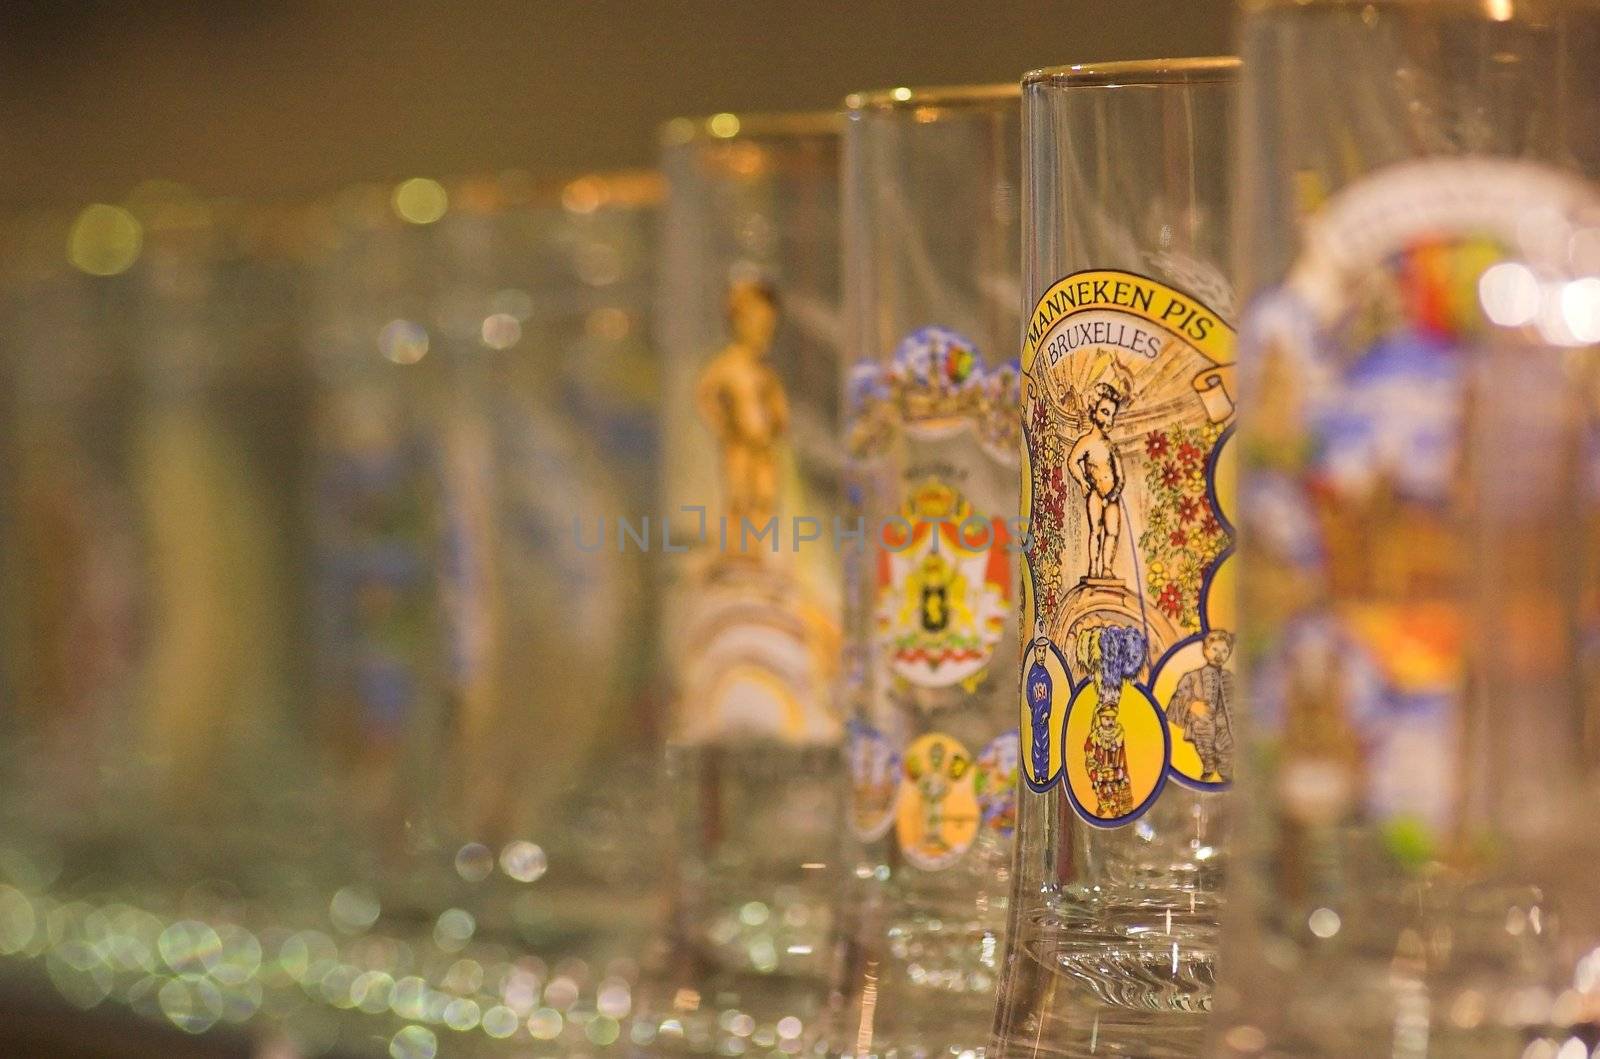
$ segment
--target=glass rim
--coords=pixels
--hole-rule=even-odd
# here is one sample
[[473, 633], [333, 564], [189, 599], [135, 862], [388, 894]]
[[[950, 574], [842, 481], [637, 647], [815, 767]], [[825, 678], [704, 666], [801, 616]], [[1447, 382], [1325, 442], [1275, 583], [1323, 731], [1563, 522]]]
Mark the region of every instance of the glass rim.
[[1091, 87], [1155, 86], [1166, 84], [1191, 84], [1236, 81], [1242, 63], [1238, 56], [1223, 55], [1084, 63], [1047, 67], [1029, 72], [1022, 78], [1022, 85], [1029, 87], [1043, 85], [1060, 88]]
[[696, 117], [680, 115], [659, 125], [658, 136], [661, 146], [670, 147], [696, 142], [732, 141], [741, 139], [822, 136], [837, 135], [842, 132], [842, 113], [836, 110], [786, 112], [724, 112]]
[[846, 111], [913, 109], [923, 107], [944, 107], [977, 106], [993, 102], [1020, 98], [1020, 86], [1017, 82], [920, 87], [898, 86], [892, 88], [855, 92], [846, 96], [843, 105]]

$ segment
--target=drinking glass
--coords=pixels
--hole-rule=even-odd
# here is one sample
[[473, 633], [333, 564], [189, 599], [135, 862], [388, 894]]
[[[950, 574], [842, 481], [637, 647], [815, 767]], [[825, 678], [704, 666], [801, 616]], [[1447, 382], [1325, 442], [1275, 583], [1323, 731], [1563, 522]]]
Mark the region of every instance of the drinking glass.
[[394, 211], [387, 189], [350, 189], [329, 205], [324, 245], [312, 262], [308, 338], [317, 372], [317, 529], [324, 709], [336, 774], [350, 777], [343, 810], [367, 840], [370, 864], [351, 891], [382, 911], [375, 928], [409, 944], [437, 966], [407, 969], [427, 985], [496, 1013], [481, 1029], [490, 1039], [590, 1044], [619, 1035], [640, 961], [662, 926], [667, 845], [653, 672], [651, 555], [598, 548], [594, 526], [650, 508], [655, 462], [654, 363], [647, 337], [660, 180], [649, 174], [592, 174], [551, 188], [512, 175], [450, 182], [445, 214], [421, 224]]
[[[69, 219], [46, 213], [24, 220], [25, 237], [8, 243], [3, 518], [7, 543], [0, 566], [0, 605], [4, 611], [5, 820], [0, 848], [1, 949], [8, 988], [25, 997], [42, 982], [76, 1009], [115, 1003], [194, 1032], [256, 1018], [272, 1026], [283, 1009], [264, 1011], [264, 991], [283, 999], [271, 934], [283, 920], [315, 922], [326, 915], [328, 896], [358, 865], [349, 836], [324, 809], [334, 786], [318, 767], [312, 730], [314, 671], [306, 556], [311, 373], [296, 332], [299, 284], [285, 212], [201, 201], [179, 189], [149, 188], [121, 208], [100, 203]], [[337, 1037], [334, 1008], [298, 1020], [325, 1044]]]
[[640, 961], [660, 928], [667, 854], [651, 658], [649, 556], [584, 552], [574, 526], [648, 505], [656, 449], [648, 317], [660, 180], [649, 174], [606, 174], [546, 188], [512, 175], [421, 188], [360, 187], [282, 208], [214, 203], [166, 190], [72, 224], [52, 216], [28, 218], [4, 258], [6, 415], [0, 417], [4, 711], [0, 974], [7, 989], [44, 982], [77, 1008], [117, 1003], [193, 1034], [247, 1025], [269, 1051], [425, 1055], [445, 1037], [463, 1055], [618, 1041]]
[[793, 1043], [816, 1008], [822, 989], [840, 794], [836, 777], [842, 723], [835, 701], [840, 615], [838, 563], [831, 539], [839, 482], [838, 121], [836, 115], [719, 115], [700, 121], [678, 119], [665, 127], [662, 166], [668, 184], [656, 328], [662, 359], [663, 513], [616, 546], [660, 549], [668, 583], [662, 631], [671, 704], [668, 741], [678, 846], [676, 930], [655, 1028], [665, 1035], [656, 1047], [711, 1047], [713, 1037], [743, 1049], [752, 1038]]
[[1024, 453], [1022, 509], [1028, 521], [1022, 596], [1020, 800], [1010, 928], [994, 1045], [1001, 1056], [1194, 1056], [1210, 1005], [1237, 703], [1231, 655], [1235, 632], [1230, 507], [1234, 295], [1227, 268], [1229, 126], [1238, 60], [1202, 58], [1062, 67], [1029, 75], [1023, 84], [1024, 216], [1022, 390]]
[[1600, 11], [1591, 4], [1493, 3], [1251, 3], [1245, 15], [1237, 263], [1250, 302], [1242, 331], [1242, 666], [1249, 694], [1241, 796], [1244, 828], [1232, 875], [1214, 1056], [1557, 1057], [1589, 1055], [1600, 1019], [1600, 902], [1593, 881], [1596, 836], [1595, 587], [1595, 355], [1600, 307], [1600, 201], [1591, 182], [1600, 153], [1593, 120], [1600, 96], [1589, 62], [1600, 33]]
[[1011, 669], [1016, 649], [1017, 365], [1010, 348], [1019, 326], [1019, 93], [1015, 85], [866, 92], [846, 100], [844, 248], [847, 328], [847, 517], [862, 521], [866, 532], [848, 548], [845, 704], [849, 712], [848, 848], [839, 912], [842, 943], [828, 1050], [841, 1055], [969, 1055], [982, 1049], [989, 1033], [1010, 874], [1016, 775]]

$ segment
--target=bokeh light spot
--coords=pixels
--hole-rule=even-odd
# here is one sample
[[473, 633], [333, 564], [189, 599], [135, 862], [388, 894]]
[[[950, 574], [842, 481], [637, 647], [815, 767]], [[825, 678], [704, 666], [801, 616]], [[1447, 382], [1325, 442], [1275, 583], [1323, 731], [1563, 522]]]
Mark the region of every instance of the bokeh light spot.
[[430, 342], [428, 332], [420, 325], [409, 320], [397, 319], [391, 321], [382, 328], [378, 337], [379, 349], [385, 358], [396, 364], [406, 365], [415, 364], [423, 358], [428, 351]]
[[562, 206], [571, 213], [588, 214], [598, 209], [602, 201], [602, 189], [600, 183], [593, 178], [586, 177], [572, 181], [562, 190]]
[[617, 1020], [605, 1015], [598, 1015], [591, 1019], [585, 1029], [585, 1034], [590, 1042], [601, 1047], [607, 1047], [616, 1041], [620, 1035], [620, 1026]]
[[628, 1014], [632, 1005], [631, 989], [626, 981], [617, 977], [611, 977], [602, 981], [597, 991], [596, 1008], [601, 1014], [620, 1019]]
[[476, 928], [476, 922], [470, 913], [458, 908], [452, 908], [441, 913], [436, 922], [434, 932], [435, 943], [444, 951], [456, 951], [463, 947], [472, 937]]
[[530, 1035], [539, 1040], [554, 1040], [560, 1036], [564, 1022], [562, 1014], [553, 1008], [542, 1007], [529, 1017], [527, 1025]]
[[419, 177], [404, 181], [395, 188], [392, 198], [392, 205], [395, 212], [401, 219], [411, 224], [424, 225], [433, 223], [441, 219], [448, 210], [449, 200], [445, 188], [435, 180]]
[[33, 908], [26, 896], [14, 887], [0, 884], [0, 955], [12, 955], [25, 949], [33, 938], [37, 929]]
[[69, 262], [80, 271], [97, 276], [111, 276], [124, 272], [132, 266], [139, 256], [143, 240], [142, 226], [131, 212], [116, 206], [96, 202], [79, 213], [69, 231], [67, 253]]
[[371, 927], [379, 917], [381, 906], [376, 896], [368, 888], [357, 885], [349, 885], [338, 890], [330, 901], [330, 918], [340, 930], [350, 933], [357, 933]]
[[434, 1059], [438, 1051], [437, 1037], [433, 1031], [425, 1027], [416, 1025], [408, 1025], [396, 1033], [390, 1041], [389, 1052], [392, 1059]]
[[457, 1032], [467, 1032], [478, 1025], [480, 1016], [479, 1004], [469, 999], [457, 998], [448, 1002], [443, 1015], [445, 1024]]
[[481, 1023], [484, 1033], [494, 1039], [503, 1039], [511, 1037], [516, 1031], [520, 1021], [516, 1013], [505, 1005], [497, 1005], [488, 1009], [483, 1015]]
[[511, 878], [521, 882], [532, 882], [543, 876], [548, 868], [547, 857], [541, 847], [531, 841], [517, 840], [508, 843], [502, 850], [500, 857], [500, 864], [503, 872]]
[[1600, 277], [1589, 276], [1572, 281], [1562, 287], [1560, 295], [1562, 315], [1567, 328], [1577, 343], [1588, 344], [1600, 341]]
[[494, 313], [484, 319], [481, 329], [482, 342], [491, 349], [504, 350], [513, 346], [521, 339], [522, 329], [516, 317], [506, 313]]
[[206, 1032], [220, 1019], [223, 1009], [221, 993], [207, 978], [193, 979], [169, 979], [159, 989], [157, 996], [160, 1009], [170, 1022], [186, 1032], [197, 1034]]
[[1332, 909], [1321, 907], [1311, 913], [1308, 920], [1308, 926], [1312, 934], [1321, 939], [1333, 938], [1341, 930], [1342, 922], [1341, 917]]
[[1508, 327], [1518, 327], [1532, 322], [1538, 314], [1540, 305], [1540, 285], [1537, 278], [1527, 266], [1517, 262], [1500, 262], [1485, 270], [1479, 280], [1479, 296], [1486, 315], [1495, 324]]

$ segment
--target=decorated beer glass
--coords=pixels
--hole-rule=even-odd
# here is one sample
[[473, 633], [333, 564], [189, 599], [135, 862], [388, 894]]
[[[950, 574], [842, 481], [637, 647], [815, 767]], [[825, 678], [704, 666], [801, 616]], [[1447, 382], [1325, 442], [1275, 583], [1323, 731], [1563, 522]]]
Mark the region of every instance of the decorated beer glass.
[[1247, 679], [1242, 845], [1237, 846], [1212, 1054], [1219, 1057], [1574, 1057], [1592, 1054], [1600, 1021], [1600, 891], [1594, 886], [1596, 743], [1596, 341], [1600, 341], [1600, 198], [1587, 178], [1596, 172], [1594, 49], [1600, 13], [1592, 4], [1507, 3], [1251, 3], [1246, 10], [1238, 264], [1249, 299], [1239, 355], [1246, 395], [1241, 443], [1243, 674]]
[[1237, 708], [1231, 507], [1234, 294], [1227, 267], [1229, 127], [1237, 59], [1203, 58], [1063, 67], [1028, 75], [1023, 84], [1024, 193], [1021, 507], [1027, 530], [1021, 576], [1020, 805], [1010, 925], [994, 1047], [1001, 1056], [1196, 1056], [1211, 1000]]
[[848, 364], [845, 368], [848, 518], [859, 523], [860, 539], [846, 543], [847, 581], [848, 832], [830, 1052], [849, 1056], [973, 1054], [988, 1038], [1009, 883], [1016, 758], [1011, 671], [1015, 653], [1016, 364], [1011, 346], [1018, 327], [1018, 90], [1001, 86], [868, 92], [848, 98], [843, 179]]
[[842, 722], [835, 701], [840, 615], [838, 564], [832, 538], [838, 483], [838, 136], [836, 115], [718, 116], [701, 121], [681, 119], [665, 127], [662, 165], [668, 184], [656, 329], [662, 354], [664, 510], [652, 524], [632, 526], [622, 546], [660, 549], [668, 582], [661, 627], [670, 705], [668, 736], [678, 853], [674, 946], [655, 1027], [641, 1023], [640, 1032], [665, 1034], [655, 1047], [749, 1047], [752, 1040], [797, 1041], [821, 996], [841, 791], [836, 776]]

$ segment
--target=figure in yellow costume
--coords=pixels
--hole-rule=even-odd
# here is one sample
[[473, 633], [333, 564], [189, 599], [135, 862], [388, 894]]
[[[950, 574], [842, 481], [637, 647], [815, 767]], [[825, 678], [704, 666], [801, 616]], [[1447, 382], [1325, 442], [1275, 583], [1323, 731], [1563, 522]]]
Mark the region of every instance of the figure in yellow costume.
[[1101, 704], [1096, 710], [1095, 722], [1085, 743], [1086, 767], [1097, 801], [1094, 811], [1096, 816], [1107, 819], [1120, 818], [1133, 810], [1125, 741], [1125, 731], [1120, 721], [1117, 704]]
[[1133, 811], [1133, 799], [1126, 744], [1126, 732], [1119, 715], [1123, 686], [1137, 675], [1147, 660], [1147, 639], [1140, 629], [1128, 626], [1107, 625], [1084, 630], [1079, 634], [1078, 653], [1080, 663], [1091, 664], [1097, 700], [1093, 722], [1084, 745], [1086, 775], [1095, 796], [1094, 816], [1104, 819], [1119, 819]]
[[914, 615], [917, 628], [929, 633], [942, 633], [948, 630], [953, 622], [959, 626], [974, 625], [975, 620], [965, 601], [966, 584], [954, 565], [938, 553], [931, 553], [924, 557], [919, 566], [906, 580], [905, 598], [900, 617], [902, 624], [909, 623]]
[[759, 529], [776, 513], [779, 449], [788, 427], [789, 408], [782, 384], [767, 358], [778, 323], [778, 299], [772, 287], [755, 281], [739, 281], [730, 287], [727, 304], [731, 340], [728, 346], [710, 360], [699, 377], [696, 396], [700, 415], [715, 435], [721, 448], [726, 514], [735, 522], [742, 520]]

